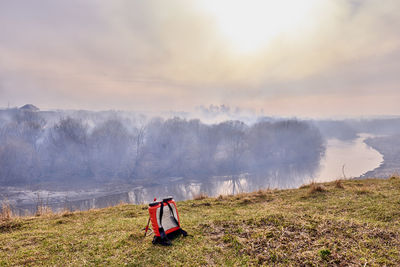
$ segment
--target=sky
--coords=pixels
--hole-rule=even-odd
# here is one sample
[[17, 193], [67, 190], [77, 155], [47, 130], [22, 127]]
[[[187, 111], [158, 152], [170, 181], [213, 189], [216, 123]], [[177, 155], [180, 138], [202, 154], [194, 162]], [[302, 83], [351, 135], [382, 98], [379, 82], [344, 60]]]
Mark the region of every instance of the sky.
[[400, 115], [400, 1], [394, 0], [170, 0], [72, 0], [66, 1], [44, 0], [1, 0], [0, 5], [0, 107], [15, 106], [31, 103], [42, 109], [70, 109], [152, 111], [190, 111], [200, 106], [225, 105], [254, 111], [267, 115], [306, 117], [362, 116], [379, 115]]

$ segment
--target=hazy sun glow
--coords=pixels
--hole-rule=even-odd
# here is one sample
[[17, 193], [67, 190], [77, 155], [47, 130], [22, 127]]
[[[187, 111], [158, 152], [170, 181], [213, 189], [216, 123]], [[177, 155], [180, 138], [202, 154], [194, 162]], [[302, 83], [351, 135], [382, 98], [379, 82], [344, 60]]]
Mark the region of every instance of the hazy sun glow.
[[295, 35], [307, 27], [313, 22], [312, 18], [316, 11], [316, 7], [318, 0], [204, 0], [202, 3], [206, 11], [210, 13], [214, 17], [221, 32], [229, 41], [235, 49], [241, 52], [253, 52], [263, 47], [276, 37], [284, 35]]

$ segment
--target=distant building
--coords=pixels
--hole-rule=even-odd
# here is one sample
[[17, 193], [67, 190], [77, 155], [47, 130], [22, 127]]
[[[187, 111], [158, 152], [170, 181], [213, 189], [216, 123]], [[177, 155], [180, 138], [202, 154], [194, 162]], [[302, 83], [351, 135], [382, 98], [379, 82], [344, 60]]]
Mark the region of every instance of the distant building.
[[35, 112], [40, 110], [39, 108], [31, 104], [27, 104], [19, 108], [20, 110], [27, 111], [35, 111]]

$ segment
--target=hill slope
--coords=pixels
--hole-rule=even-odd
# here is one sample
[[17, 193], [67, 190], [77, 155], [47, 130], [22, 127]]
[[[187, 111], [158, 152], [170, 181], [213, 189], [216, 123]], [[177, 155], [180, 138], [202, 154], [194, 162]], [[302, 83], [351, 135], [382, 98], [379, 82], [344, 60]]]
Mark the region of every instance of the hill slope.
[[147, 205], [122, 205], [105, 209], [28, 218], [18, 218], [0, 221], [0, 265], [118, 265], [126, 264], [133, 265], [247, 265], [251, 264], [308, 265], [351, 264], [366, 265], [400, 265], [400, 178], [392, 178], [387, 180], [372, 179], [366, 180], [351, 180], [340, 183], [329, 183], [322, 186], [313, 185], [291, 190], [270, 190], [232, 196], [178, 202], [182, 226], [191, 236], [174, 240], [172, 247], [152, 246], [150, 236], [143, 238], [143, 230], [148, 218]]

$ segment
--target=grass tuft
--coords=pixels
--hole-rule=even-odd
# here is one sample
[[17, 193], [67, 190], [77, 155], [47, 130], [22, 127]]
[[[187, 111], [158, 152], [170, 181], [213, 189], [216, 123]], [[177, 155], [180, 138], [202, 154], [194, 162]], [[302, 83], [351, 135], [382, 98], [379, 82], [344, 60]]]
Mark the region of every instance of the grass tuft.
[[364, 186], [355, 190], [356, 194], [361, 195], [363, 195], [371, 193], [371, 190]]
[[18, 218], [14, 218], [12, 219], [0, 221], [0, 233], [5, 233], [10, 232], [14, 230], [19, 229], [22, 225], [21, 220]]
[[339, 180], [335, 180], [334, 183], [336, 188], [340, 189], [344, 189], [344, 185], [341, 179], [337, 179]]
[[8, 201], [6, 200], [5, 202], [4, 200], [1, 207], [0, 220], [5, 221], [10, 220], [12, 217], [13, 216], [11, 207]]
[[328, 249], [323, 249], [319, 251], [319, 254], [322, 260], [326, 260], [324, 261], [328, 260], [330, 255], [331, 255], [331, 251]]
[[225, 200], [229, 197], [225, 195], [219, 195], [217, 198], [217, 200], [221, 201], [224, 200]]
[[200, 193], [196, 195], [195, 195], [193, 199], [196, 200], [203, 200], [209, 198], [207, 194], [203, 192]]
[[315, 182], [311, 182], [313, 183], [304, 184], [299, 187], [299, 189], [305, 189], [310, 188], [310, 186]]
[[44, 216], [50, 216], [54, 214], [52, 210], [49, 206], [38, 206], [36, 210], [35, 216], [37, 217]]
[[308, 193], [309, 195], [313, 195], [317, 193], [322, 193], [327, 192], [327, 190], [322, 184], [312, 183], [311, 183], [309, 187]]

